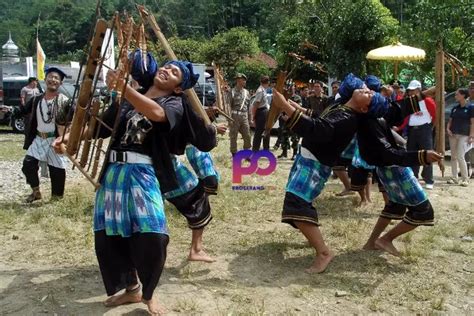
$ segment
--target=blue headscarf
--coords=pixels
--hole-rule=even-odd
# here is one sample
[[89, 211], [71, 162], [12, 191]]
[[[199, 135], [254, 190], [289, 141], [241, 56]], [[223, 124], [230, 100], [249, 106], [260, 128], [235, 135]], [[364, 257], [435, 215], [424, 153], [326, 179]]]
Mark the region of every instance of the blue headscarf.
[[195, 85], [199, 77], [199, 74], [195, 74], [194, 71], [192, 63], [191, 63], [187, 61], [169, 61], [164, 64], [164, 65], [171, 64], [176, 66], [181, 69], [182, 75], [182, 81], [180, 87], [184, 90], [191, 88]]
[[344, 79], [341, 84], [339, 88], [338, 92], [341, 97], [340, 99], [341, 103], [345, 103], [349, 101], [351, 98], [353, 93], [355, 89], [360, 89], [364, 86], [364, 82], [353, 74], [349, 73]]
[[382, 85], [380, 80], [377, 76], [373, 75], [369, 75], [365, 77], [365, 83], [367, 87], [371, 90], [376, 92], [380, 92], [381, 88]]
[[140, 86], [147, 90], [153, 85], [155, 75], [158, 69], [158, 64], [155, 59], [150, 52], [147, 52], [146, 57], [146, 61], [143, 60], [143, 55], [140, 49], [136, 49], [131, 58], [133, 60], [132, 65], [131, 73], [132, 78], [138, 82]]
[[376, 92], [373, 96], [369, 105], [368, 113], [367, 114], [372, 117], [375, 118], [379, 118], [383, 117], [386, 113], [389, 106], [387, 98], [383, 96], [378, 92]]

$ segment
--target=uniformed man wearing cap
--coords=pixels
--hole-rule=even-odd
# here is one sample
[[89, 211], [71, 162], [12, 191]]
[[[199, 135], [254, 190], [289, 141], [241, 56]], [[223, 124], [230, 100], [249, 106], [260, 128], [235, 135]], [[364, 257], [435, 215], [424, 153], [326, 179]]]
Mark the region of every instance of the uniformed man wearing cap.
[[38, 173], [40, 163], [47, 164], [50, 173], [52, 198], [60, 198], [64, 195], [66, 158], [62, 155], [56, 153], [51, 146], [56, 137], [62, 135], [64, 127], [67, 122], [70, 105], [69, 99], [58, 91], [66, 75], [63, 71], [55, 67], [51, 67], [46, 70], [46, 91], [42, 94], [36, 96], [29, 100], [21, 110], [23, 114], [31, 114], [28, 123], [26, 127], [24, 149], [28, 150], [23, 162], [22, 170], [25, 175], [27, 183], [31, 186], [32, 192], [25, 201], [29, 203], [42, 198], [39, 186], [40, 183]]
[[245, 74], [237, 73], [235, 77], [236, 83], [235, 87], [228, 92], [227, 98], [231, 107], [232, 116], [233, 122], [231, 122], [229, 127], [230, 143], [230, 149], [232, 156], [238, 151], [237, 146], [237, 138], [239, 133], [241, 134], [244, 142], [243, 149], [251, 149], [251, 142], [249, 118], [249, 113], [250, 93], [245, 87], [247, 78]]

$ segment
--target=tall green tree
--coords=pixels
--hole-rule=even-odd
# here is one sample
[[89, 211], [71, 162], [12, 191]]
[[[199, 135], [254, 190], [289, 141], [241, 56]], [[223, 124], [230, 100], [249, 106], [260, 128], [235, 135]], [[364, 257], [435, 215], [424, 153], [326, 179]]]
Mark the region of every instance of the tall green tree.
[[[356, 1], [344, 0], [337, 0], [329, 2], [308, 2], [298, 6], [298, 11], [283, 30], [277, 37], [280, 60], [285, 57], [288, 52], [300, 52], [312, 61], [322, 63], [326, 71], [332, 76], [340, 77], [349, 72], [364, 74], [367, 68], [367, 61], [365, 57], [369, 50], [387, 44], [396, 39], [398, 28], [398, 23], [391, 15], [390, 11], [377, 0]], [[327, 73], [322, 72], [315, 68], [312, 75], [327, 79]], [[304, 43], [311, 43], [310, 47]]]
[[[423, 62], [415, 64], [413, 75], [420, 79], [427, 78], [434, 78], [435, 55], [437, 47], [437, 42], [441, 43], [445, 51], [456, 56], [470, 71], [470, 76], [454, 82], [450, 71], [447, 72], [446, 82], [448, 89], [454, 89], [467, 83], [474, 75], [472, 69], [474, 65], [474, 9], [473, 11], [474, 3], [472, 0], [422, 0], [407, 9], [405, 14], [406, 18], [401, 30], [401, 34], [403, 41], [426, 50], [426, 58]], [[450, 70], [447, 66], [446, 70]]]

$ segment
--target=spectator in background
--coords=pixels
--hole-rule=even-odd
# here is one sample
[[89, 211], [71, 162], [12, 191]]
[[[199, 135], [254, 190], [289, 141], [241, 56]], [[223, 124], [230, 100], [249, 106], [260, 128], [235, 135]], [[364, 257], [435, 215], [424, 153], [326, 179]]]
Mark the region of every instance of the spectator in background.
[[332, 94], [328, 99], [327, 103], [329, 104], [327, 105], [331, 105], [335, 103], [335, 98], [338, 92], [340, 85], [340, 81], [336, 81], [338, 80], [331, 82], [331, 90]]
[[[474, 81], [470, 81], [469, 90], [469, 98], [468, 102], [473, 106], [474, 106]], [[468, 160], [470, 164], [472, 170], [474, 169], [474, 151], [472, 148], [468, 153]], [[472, 171], [471, 170], [471, 174], [470, 178], [473, 179], [474, 179], [474, 172]]]
[[[401, 87], [404, 87], [398, 79], [395, 79], [391, 81], [390, 82], [389, 86], [390, 85], [395, 93], [392, 94], [390, 98], [393, 101], [397, 101], [399, 97], [398, 96], [400, 92], [399, 91]], [[403, 99], [404, 92], [406, 91], [403, 91], [402, 97]]]
[[328, 105], [328, 98], [323, 92], [323, 84], [319, 81], [315, 81], [313, 87], [313, 91], [309, 96], [309, 105], [315, 116], [320, 116], [320, 115]]
[[22, 106], [25, 106], [27, 102], [35, 96], [40, 94], [40, 92], [38, 88], [38, 83], [37, 78], [33, 77], [29, 77], [31, 78], [28, 78], [28, 84], [24, 87], [21, 89], [20, 96], [20, 101]]
[[405, 94], [405, 87], [397, 82], [392, 85], [393, 92], [394, 92], [391, 97], [394, 101], [399, 101], [403, 99]]
[[[262, 140], [262, 136], [265, 130], [265, 126], [269, 110], [269, 106], [267, 96], [267, 91], [266, 91], [270, 84], [270, 80], [268, 76], [262, 76], [260, 80], [260, 86], [257, 90], [255, 95], [254, 102], [251, 107], [251, 122], [255, 124], [255, 131], [253, 140], [252, 151], [259, 151]], [[263, 150], [269, 150], [270, 135], [265, 135], [263, 138]]]
[[55, 67], [51, 67], [46, 70], [46, 89], [45, 93], [39, 95], [32, 98], [20, 109], [20, 113], [24, 115], [29, 114], [29, 119], [25, 133], [25, 142], [23, 148], [27, 150], [23, 163], [22, 171], [26, 178], [27, 183], [31, 186], [32, 192], [26, 199], [27, 204], [42, 199], [40, 188], [40, 180], [38, 174], [39, 165], [47, 165], [49, 170], [51, 181], [51, 195], [53, 200], [58, 199], [63, 197], [65, 185], [67, 157], [61, 154], [57, 154], [51, 146], [56, 137], [62, 136], [64, 129], [69, 120], [68, 114], [71, 106], [68, 98], [58, 91], [66, 75], [63, 71]]
[[[406, 118], [404, 122], [397, 130], [403, 130], [408, 124], [408, 133], [407, 150], [411, 151], [418, 150], [429, 150], [433, 149], [433, 123], [436, 117], [436, 105], [433, 99], [422, 94], [422, 86], [420, 82], [416, 80], [412, 80], [407, 87], [408, 95], [411, 96], [416, 95], [419, 100], [421, 111], [413, 114]], [[433, 168], [431, 164], [424, 166], [421, 175], [426, 185], [425, 184], [426, 189], [433, 189], [434, 182], [433, 177]], [[418, 178], [419, 166], [412, 167], [415, 176]]]
[[306, 86], [304, 86], [301, 90], [300, 94], [301, 98], [302, 106], [305, 108], [310, 108], [309, 105], [309, 88]]
[[446, 131], [449, 137], [451, 156], [452, 178], [448, 180], [449, 184], [458, 184], [458, 164], [461, 172], [461, 180], [459, 183], [462, 186], [469, 186], [467, 165], [464, 157], [468, 147], [474, 142], [474, 106], [468, 103], [469, 94], [468, 89], [458, 89], [455, 94], [455, 98], [458, 103], [452, 110], [447, 126]]
[[250, 149], [252, 145], [251, 140], [249, 120], [249, 113], [250, 93], [245, 87], [247, 78], [245, 74], [237, 73], [235, 78], [236, 84], [234, 88], [227, 92], [227, 99], [230, 103], [233, 122], [231, 122], [229, 127], [230, 145], [230, 151], [233, 157], [238, 150], [237, 141], [239, 132], [244, 140], [243, 149]]

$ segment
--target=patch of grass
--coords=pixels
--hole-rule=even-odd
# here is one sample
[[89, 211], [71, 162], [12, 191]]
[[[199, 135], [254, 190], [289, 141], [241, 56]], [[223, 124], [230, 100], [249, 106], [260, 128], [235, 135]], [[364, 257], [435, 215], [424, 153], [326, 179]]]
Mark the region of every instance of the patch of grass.
[[447, 246], [443, 247], [443, 250], [455, 253], [463, 254], [467, 254], [466, 253], [461, 244], [460, 241], [456, 241]]
[[437, 298], [436, 298], [431, 301], [431, 305], [432, 309], [439, 311], [444, 311], [445, 309], [445, 305], [444, 307], [445, 302], [445, 298], [443, 297], [439, 297]]
[[0, 161], [17, 161], [22, 160], [25, 155], [25, 151], [23, 149], [23, 144], [24, 134], [8, 134], [8, 138], [2, 138], [0, 141]]
[[409, 245], [405, 244], [404, 250], [402, 253], [402, 259], [405, 264], [410, 264], [417, 263], [428, 256], [430, 252], [430, 249], [420, 244]]
[[381, 298], [377, 297], [373, 298], [371, 298], [368, 304], [368, 307], [371, 311], [375, 312], [379, 312], [383, 311], [382, 306], [381, 308], [382, 302]]
[[304, 298], [312, 291], [312, 287], [308, 286], [299, 286], [291, 289], [290, 292], [294, 297], [299, 298]]
[[465, 231], [465, 235], [470, 236], [474, 236], [474, 224], [470, 223], [466, 228]]
[[189, 314], [190, 313], [199, 313], [198, 309], [199, 307], [197, 303], [192, 299], [188, 298], [183, 299], [179, 298], [178, 300], [177, 298], [177, 302], [173, 308], [173, 311]]

